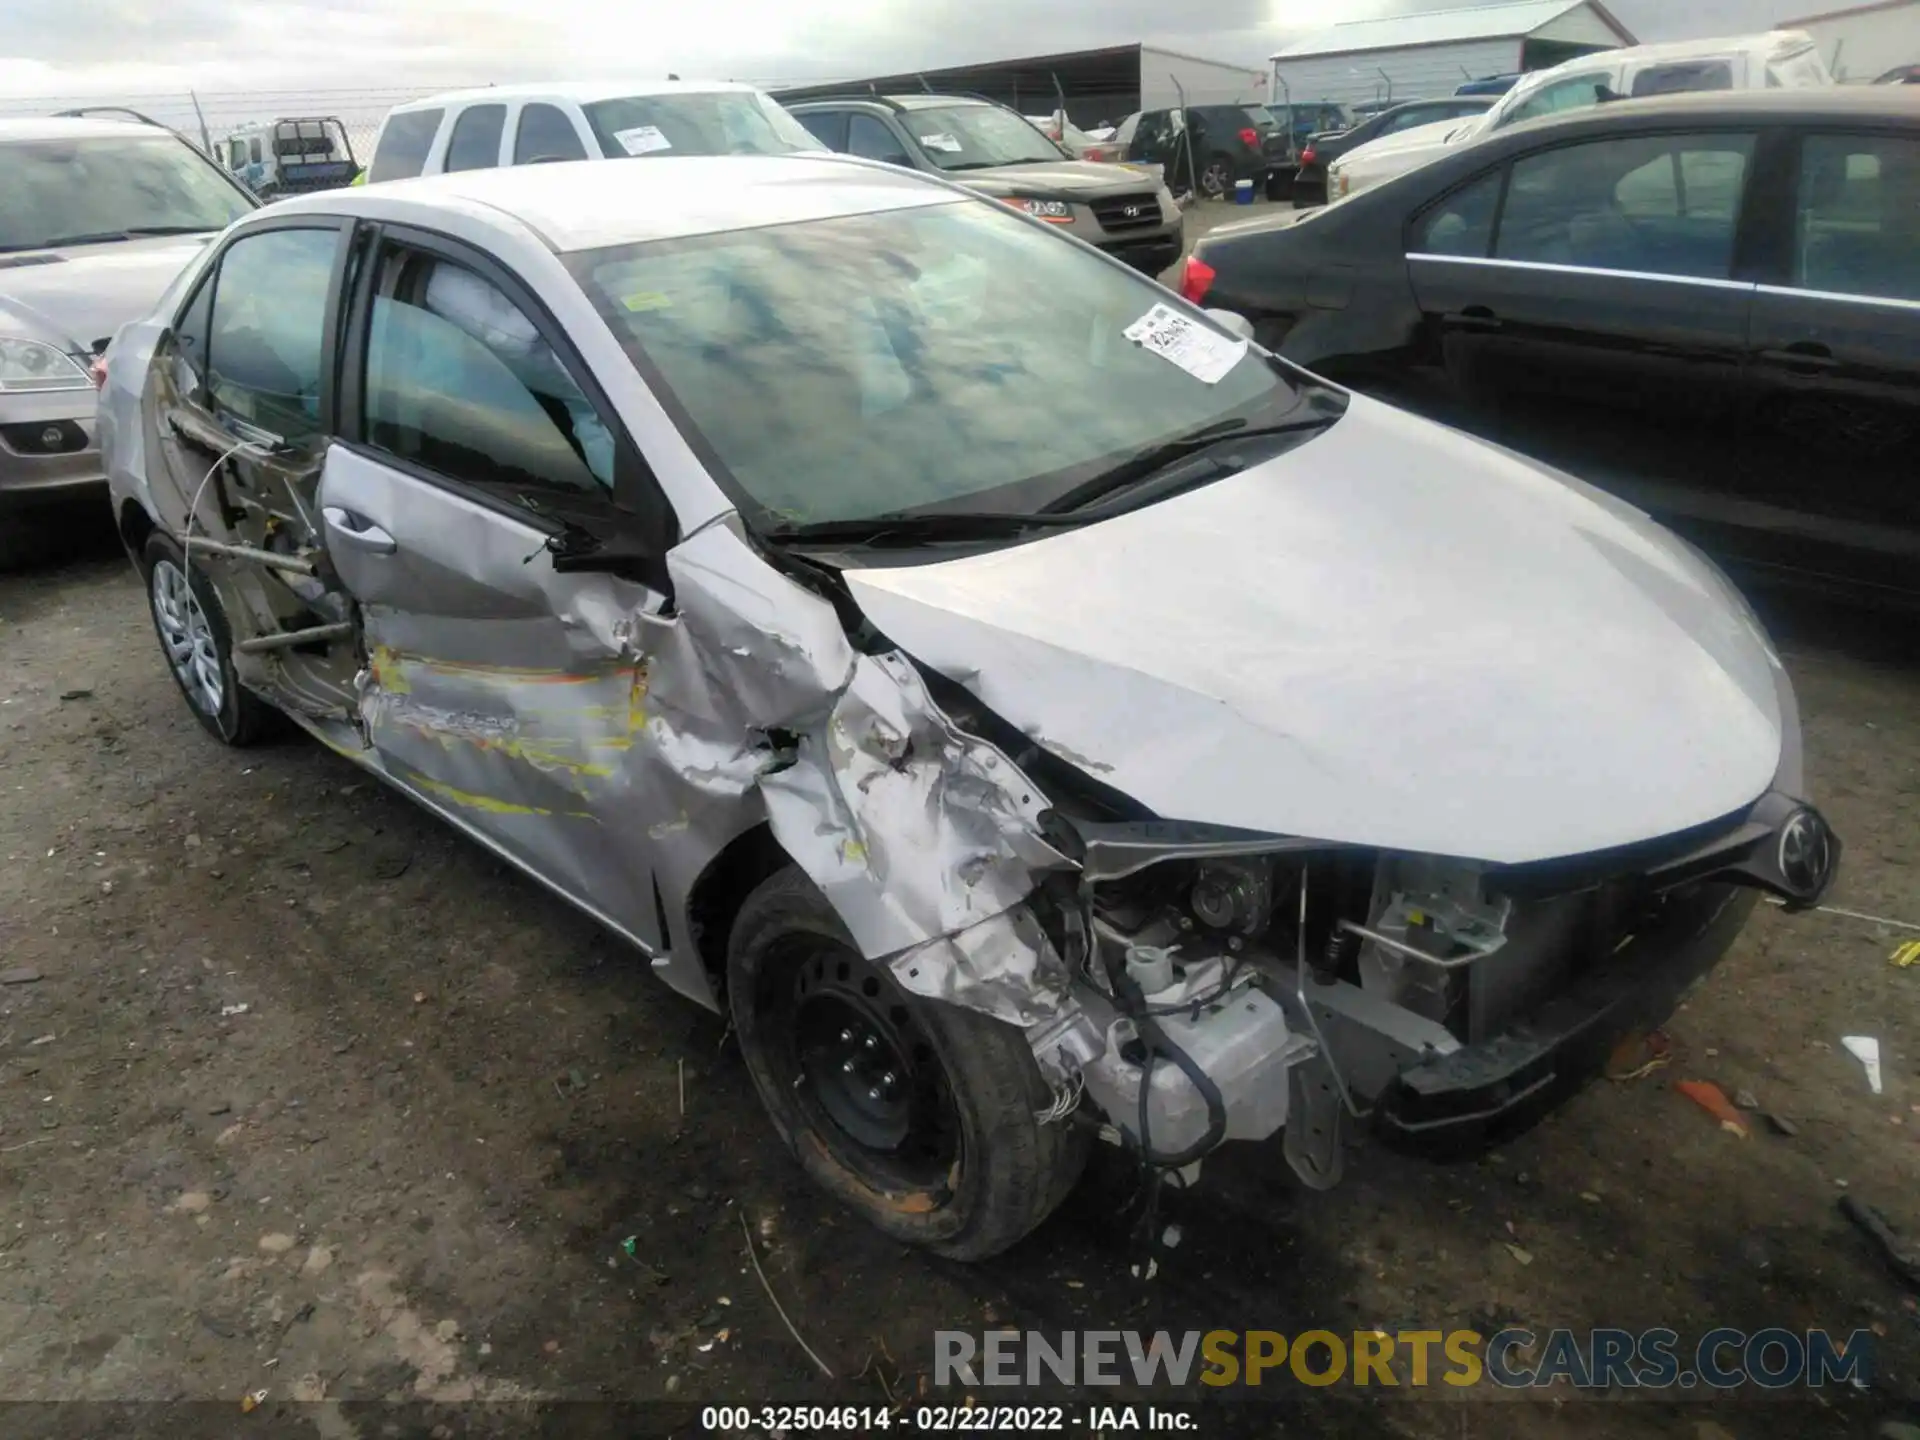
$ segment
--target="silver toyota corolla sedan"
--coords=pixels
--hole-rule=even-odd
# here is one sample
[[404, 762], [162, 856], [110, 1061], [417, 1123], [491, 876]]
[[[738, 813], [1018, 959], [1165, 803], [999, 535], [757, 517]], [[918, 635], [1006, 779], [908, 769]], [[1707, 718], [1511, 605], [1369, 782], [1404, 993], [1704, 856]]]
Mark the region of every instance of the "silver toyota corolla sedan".
[[1275, 1138], [1307, 1184], [1335, 1182], [1349, 1126], [1435, 1149], [1479, 1146], [1527, 1124], [1588, 1077], [1620, 1034], [1661, 1017], [1733, 942], [1760, 892], [1809, 906], [1832, 880], [1839, 844], [1805, 797], [1796, 706], [1778, 657], [1747, 607], [1711, 565], [1639, 513], [1556, 472], [1323, 383], [1093, 249], [939, 179], [840, 157], [766, 157], [479, 171], [288, 201], [236, 224], [111, 351], [102, 433], [122, 533], [146, 580], [160, 649], [192, 711], [219, 741], [246, 744], [276, 710], [627, 937], [669, 986], [732, 1017], [746, 1064], [782, 1138], [815, 1180], [891, 1234], [963, 1258], [1004, 1249], [1064, 1199], [1095, 1140], [1126, 1146], [1147, 1178], [1182, 1175], [1224, 1141]]
[[206, 157], [160, 126], [89, 118], [0, 119], [0, 565], [23, 562], [42, 551], [46, 526], [60, 523], [54, 507], [78, 500], [98, 505], [107, 490], [95, 438], [95, 392], [88, 368], [118, 327], [143, 315], [212, 236], [258, 204]]

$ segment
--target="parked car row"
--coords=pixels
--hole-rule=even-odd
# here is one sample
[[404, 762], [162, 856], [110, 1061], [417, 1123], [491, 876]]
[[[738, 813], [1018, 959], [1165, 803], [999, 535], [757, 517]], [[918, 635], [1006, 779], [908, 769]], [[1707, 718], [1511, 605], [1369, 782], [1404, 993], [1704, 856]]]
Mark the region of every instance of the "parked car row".
[[1920, 108], [1901, 87], [1829, 87], [1641, 100], [1513, 126], [1329, 209], [1220, 228], [1196, 244], [1182, 287], [1190, 299], [1245, 314], [1261, 342], [1305, 366], [1563, 466], [1656, 514], [1744, 572], [1888, 599], [1920, 594], [1920, 510], [1912, 477], [1920, 419]]

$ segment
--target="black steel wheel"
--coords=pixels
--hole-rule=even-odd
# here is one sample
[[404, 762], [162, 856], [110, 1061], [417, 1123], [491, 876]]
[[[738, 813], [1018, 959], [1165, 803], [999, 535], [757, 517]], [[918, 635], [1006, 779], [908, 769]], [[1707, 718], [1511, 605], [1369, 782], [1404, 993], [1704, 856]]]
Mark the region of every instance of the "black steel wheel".
[[1036, 1116], [1052, 1098], [1020, 1030], [984, 1015], [903, 991], [885, 965], [864, 958], [827, 901], [796, 868], [769, 878], [748, 897], [732, 926], [728, 957], [729, 999], [739, 1041], [753, 1080], [783, 1139], [813, 1179], [885, 1232], [957, 1259], [985, 1258], [1022, 1239], [1065, 1197], [1085, 1160], [1086, 1133], [1074, 1123], [1040, 1124]]

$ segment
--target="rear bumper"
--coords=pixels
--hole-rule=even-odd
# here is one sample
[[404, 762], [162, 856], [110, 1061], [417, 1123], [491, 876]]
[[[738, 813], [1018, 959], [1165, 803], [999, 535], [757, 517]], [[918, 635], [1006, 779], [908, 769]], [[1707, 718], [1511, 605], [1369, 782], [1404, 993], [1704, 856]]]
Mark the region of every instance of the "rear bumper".
[[1443, 1159], [1474, 1153], [1529, 1128], [1600, 1073], [1610, 1052], [1630, 1033], [1665, 1022], [1689, 989], [1716, 965], [1743, 928], [1760, 896], [1755, 889], [1704, 883], [1672, 901], [1659, 923], [1494, 1039], [1404, 1070], [1380, 1097], [1373, 1116], [1376, 1132], [1392, 1146]]

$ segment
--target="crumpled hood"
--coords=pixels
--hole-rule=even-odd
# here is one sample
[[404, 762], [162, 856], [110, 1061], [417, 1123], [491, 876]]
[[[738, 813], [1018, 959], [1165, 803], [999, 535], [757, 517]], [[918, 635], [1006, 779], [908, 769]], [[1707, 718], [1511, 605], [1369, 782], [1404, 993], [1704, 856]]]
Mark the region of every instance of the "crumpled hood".
[[948, 177], [958, 183], [996, 193], [1019, 194], [1036, 196], [1117, 194], [1157, 189], [1160, 182], [1149, 169], [1128, 164], [1063, 160], [1057, 163], [1024, 164], [953, 173]]
[[924, 565], [846, 571], [855, 600], [896, 645], [961, 683], [1052, 752], [1167, 817], [1504, 864], [1575, 855], [1670, 834], [1738, 811], [1768, 790], [1781, 760], [1784, 728], [1778, 660], [1744, 604], [1717, 573], [1638, 511], [1513, 453], [1357, 397], [1331, 430], [1264, 464], [1128, 515], [992, 553]]
[[123, 324], [146, 316], [176, 277], [205, 248], [212, 236], [170, 237], [77, 247], [25, 256], [0, 257], [0, 286], [0, 330], [56, 341], [75, 352], [90, 352], [96, 342], [111, 338]]

